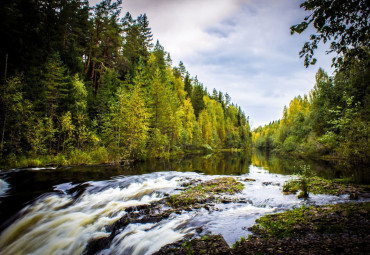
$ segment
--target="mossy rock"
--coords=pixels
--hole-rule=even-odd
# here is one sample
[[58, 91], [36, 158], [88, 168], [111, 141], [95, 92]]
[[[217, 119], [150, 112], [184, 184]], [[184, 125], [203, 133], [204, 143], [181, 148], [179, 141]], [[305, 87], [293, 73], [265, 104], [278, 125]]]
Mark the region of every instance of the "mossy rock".
[[[335, 195], [350, 194], [351, 199], [358, 199], [358, 193], [366, 193], [370, 191], [370, 185], [359, 185], [348, 183], [347, 181], [338, 179], [333, 180], [329, 180], [318, 177], [314, 177], [307, 179], [307, 192], [315, 194], [324, 194]], [[290, 180], [285, 182], [283, 186], [283, 195], [291, 194], [295, 194], [301, 189], [300, 186], [299, 180], [295, 179]]]
[[[256, 224], [250, 228], [249, 228], [256, 236], [264, 238], [282, 238], [302, 235], [306, 235], [308, 233], [317, 233], [324, 234], [348, 232], [361, 232], [365, 229], [370, 234], [369, 228], [370, 224], [370, 203], [349, 203], [345, 204], [330, 205], [319, 207], [304, 207], [276, 214], [268, 215], [262, 217], [256, 220]], [[357, 221], [361, 219], [361, 224]]]
[[169, 255], [167, 254], [176, 255], [192, 255], [192, 254], [196, 255], [200, 254], [209, 255], [223, 255], [230, 254], [231, 249], [230, 248], [224, 239], [221, 235], [205, 235], [200, 238], [189, 240], [184, 240], [171, 244], [164, 246], [157, 252], [153, 254], [158, 255]]
[[167, 198], [167, 202], [171, 207], [176, 208], [181, 208], [186, 209], [189, 207], [193, 207], [198, 204], [203, 204], [207, 202], [211, 202], [216, 201], [219, 196], [223, 194], [227, 195], [231, 195], [242, 191], [244, 187], [243, 183], [237, 182], [233, 177], [222, 177], [203, 182], [194, 186], [190, 186], [184, 191], [179, 194], [173, 195]]

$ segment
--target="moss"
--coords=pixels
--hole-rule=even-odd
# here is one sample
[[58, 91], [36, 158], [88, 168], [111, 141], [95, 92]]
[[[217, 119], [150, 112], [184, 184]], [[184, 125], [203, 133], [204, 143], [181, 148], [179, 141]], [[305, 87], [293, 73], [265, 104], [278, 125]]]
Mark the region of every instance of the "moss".
[[190, 240], [184, 240], [171, 244], [165, 246], [161, 248], [158, 252], [154, 253], [154, 255], [160, 255], [175, 254], [179, 255], [198, 254], [213, 255], [230, 254], [230, 248], [222, 236], [218, 235], [209, 235]]
[[350, 184], [348, 179], [340, 179], [328, 180], [317, 177], [313, 177], [310, 181], [310, 189], [312, 193], [317, 194], [326, 194], [337, 195], [349, 193], [362, 192], [368, 192], [370, 188], [370, 185], [360, 185]]
[[[316, 176], [310, 178], [303, 184], [307, 185], [306, 189], [311, 193], [316, 194], [327, 194], [332, 195], [351, 194], [359, 192], [369, 192], [370, 188], [370, 185], [359, 185], [351, 184], [349, 179], [338, 179], [330, 180], [324, 179]], [[298, 190], [302, 190], [301, 188], [302, 184], [296, 179], [291, 179], [283, 184], [283, 194], [297, 194]]]
[[352, 218], [355, 216], [364, 220], [364, 223], [369, 224], [370, 218], [370, 203], [350, 203], [346, 204], [329, 205], [322, 207], [304, 207], [282, 213], [264, 216], [256, 220], [256, 224], [249, 229], [256, 235], [251, 238], [258, 236], [266, 239], [269, 238], [282, 238], [300, 235], [305, 235], [308, 233], [320, 233], [324, 234], [337, 233], [341, 233], [347, 231], [356, 231], [357, 221], [353, 225]]
[[208, 240], [209, 238], [209, 236], [207, 235], [205, 235], [201, 237], [201, 240]]
[[295, 180], [291, 179], [287, 181], [283, 184], [283, 194], [296, 194], [299, 189], [298, 182]]
[[207, 201], [212, 201], [216, 200], [216, 196], [222, 194], [227, 194], [231, 195], [242, 191], [244, 187], [242, 183], [235, 181], [235, 179], [231, 177], [223, 177], [204, 182], [197, 185], [188, 187], [186, 190], [179, 194], [173, 195], [168, 198], [167, 202], [171, 207], [176, 208], [184, 208], [192, 206], [203, 203]]
[[232, 248], [235, 249], [237, 247], [247, 239], [243, 236], [243, 237], [240, 238], [240, 240], [237, 240], [233, 245], [232, 243]]

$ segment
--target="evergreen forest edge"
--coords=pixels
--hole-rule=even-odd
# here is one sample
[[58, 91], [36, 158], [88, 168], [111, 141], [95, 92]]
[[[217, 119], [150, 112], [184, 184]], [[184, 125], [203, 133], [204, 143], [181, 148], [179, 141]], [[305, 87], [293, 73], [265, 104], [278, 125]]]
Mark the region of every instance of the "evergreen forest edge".
[[253, 130], [252, 139], [254, 146], [260, 149], [285, 154], [314, 157], [323, 157], [331, 159], [341, 159], [345, 165], [351, 168], [360, 168], [368, 166], [370, 162], [370, 53], [370, 7], [367, 0], [342, 1], [338, 0], [329, 1], [315, 0], [306, 0], [299, 6], [310, 13], [303, 21], [291, 27], [291, 34], [300, 34], [312, 25], [316, 32], [310, 35], [309, 41], [304, 44], [299, 54], [304, 60], [305, 67], [316, 64], [315, 51], [325, 43], [331, 44], [327, 53], [334, 53], [332, 60], [334, 71], [333, 75], [328, 75], [321, 67], [316, 74], [316, 83], [313, 89], [307, 95], [295, 97], [288, 106], [283, 108], [283, 118]]
[[[91, 9], [87, 1], [72, 0], [47, 2], [35, 1], [25, 4], [18, 0], [2, 4], [0, 14], [3, 25], [1, 31], [8, 40], [1, 41], [1, 60], [2, 89], [0, 122], [1, 126], [1, 152], [2, 165], [22, 167], [50, 164], [59, 165], [108, 162], [123, 159], [135, 159], [158, 158], [196, 150], [210, 151], [214, 149], [233, 148], [249, 149], [253, 143], [255, 148], [287, 154], [344, 159], [351, 164], [368, 165], [370, 156], [370, 95], [369, 90], [370, 62], [367, 37], [363, 46], [348, 48], [332, 49], [343, 57], [332, 61], [336, 68], [333, 77], [320, 68], [316, 75], [316, 84], [308, 95], [295, 97], [283, 111], [282, 119], [250, 131], [249, 120], [241, 109], [231, 102], [229, 95], [215, 90], [211, 94], [196, 77], [191, 77], [182, 62], [173, 67], [170, 55], [159, 43], [152, 45], [152, 35], [146, 15], [141, 15], [135, 19], [128, 13], [120, 20], [122, 2], [105, 0]], [[317, 48], [317, 37], [311, 37], [312, 44], [305, 44], [300, 55], [305, 57], [305, 65], [315, 64], [312, 50]], [[307, 28], [306, 18], [302, 23], [292, 27], [292, 32], [300, 33]], [[318, 1], [305, 1], [301, 6], [307, 10], [314, 8]], [[367, 6], [363, 13], [368, 16], [369, 11]], [[319, 31], [320, 25], [314, 24]], [[346, 10], [351, 11], [350, 5]]]
[[195, 150], [209, 151], [220, 148], [245, 149], [251, 146], [251, 134], [248, 120], [239, 106], [231, 103], [229, 95], [215, 90], [210, 94], [197, 77], [191, 77], [182, 62], [173, 67], [171, 58], [158, 41], [153, 46], [151, 29], [146, 14], [141, 15], [135, 19], [128, 13], [120, 20], [122, 1], [105, 0], [91, 9], [87, 1], [71, 0], [67, 1], [10, 1], [1, 4], [2, 33], [8, 40], [1, 40], [1, 56], [3, 60], [1, 64], [2, 88], [0, 121], [1, 125], [1, 138], [0, 153], [3, 166], [20, 167], [47, 165], [70, 165], [86, 163], [101, 163], [127, 159], [159, 158]]

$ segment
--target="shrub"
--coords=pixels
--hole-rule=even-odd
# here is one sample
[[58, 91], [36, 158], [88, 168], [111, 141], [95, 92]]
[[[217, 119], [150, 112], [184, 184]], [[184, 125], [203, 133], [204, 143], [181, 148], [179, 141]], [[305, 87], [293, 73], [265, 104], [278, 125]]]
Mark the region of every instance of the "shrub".
[[94, 163], [107, 163], [109, 160], [108, 152], [105, 147], [98, 147], [90, 152], [90, 156]]

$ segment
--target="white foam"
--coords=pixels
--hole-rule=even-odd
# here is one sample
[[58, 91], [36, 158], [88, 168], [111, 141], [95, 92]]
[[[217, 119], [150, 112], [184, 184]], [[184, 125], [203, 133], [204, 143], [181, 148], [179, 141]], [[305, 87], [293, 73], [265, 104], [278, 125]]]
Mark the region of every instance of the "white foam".
[[0, 196], [1, 196], [5, 195], [7, 191], [9, 188], [9, 184], [5, 181], [1, 179], [0, 180]]
[[62, 196], [52, 195], [45, 198], [33, 205], [25, 209], [25, 215], [19, 219], [4, 231], [0, 237], [0, 249], [3, 254], [81, 254], [89, 240], [93, 237], [106, 235], [105, 226], [112, 224], [125, 214], [124, 209], [131, 206], [135, 206], [149, 203], [160, 199], [160, 195], [155, 191], [168, 188], [174, 188], [178, 185], [176, 177], [168, 181], [163, 178], [158, 178], [138, 183], [132, 183], [126, 188], [122, 189], [118, 187], [107, 189], [101, 192], [92, 194], [84, 193], [78, 200], [74, 201], [69, 196]]

